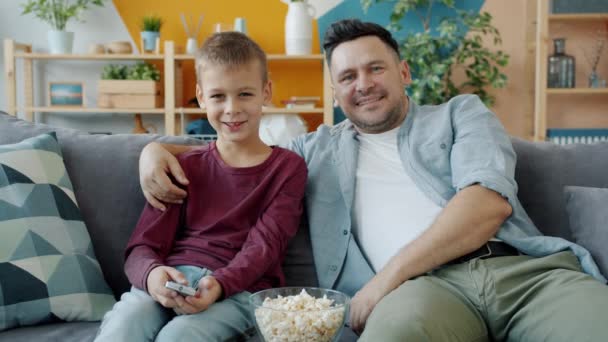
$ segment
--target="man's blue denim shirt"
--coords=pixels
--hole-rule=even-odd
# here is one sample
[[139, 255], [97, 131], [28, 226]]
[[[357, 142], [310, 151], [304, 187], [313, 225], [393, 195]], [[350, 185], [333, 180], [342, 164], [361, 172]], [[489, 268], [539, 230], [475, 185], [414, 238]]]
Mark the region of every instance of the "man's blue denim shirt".
[[[495, 191], [508, 200], [513, 209], [512, 214], [500, 227], [496, 237], [526, 254], [539, 257], [570, 249], [579, 259], [584, 271], [601, 281], [606, 282], [588, 251], [580, 246], [561, 238], [543, 236], [530, 219], [517, 198], [517, 185], [514, 178], [516, 156], [508, 136], [496, 116], [474, 95], [463, 95], [452, 98], [449, 102], [436, 106], [420, 106], [410, 101], [407, 115], [398, 133], [398, 147], [405, 170], [421, 190], [433, 201], [443, 208], [460, 189], [477, 183]], [[354, 195], [358, 150], [357, 133], [352, 123], [347, 120], [332, 127], [321, 125], [317, 131], [297, 138], [292, 142], [290, 148], [304, 158], [308, 166], [309, 172], [306, 194], [306, 204], [314, 257], [320, 287], [333, 287], [354, 295], [374, 274], [351, 234], [351, 215]]]

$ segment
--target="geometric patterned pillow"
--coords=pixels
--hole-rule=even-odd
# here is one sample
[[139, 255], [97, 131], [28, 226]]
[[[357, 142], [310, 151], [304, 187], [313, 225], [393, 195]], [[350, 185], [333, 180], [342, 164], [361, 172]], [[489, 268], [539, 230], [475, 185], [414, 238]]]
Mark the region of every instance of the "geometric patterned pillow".
[[53, 321], [59, 319], [67, 321], [99, 321], [115, 302], [112, 292], [104, 280], [101, 269], [95, 257], [89, 235], [80, 213], [55, 134], [51, 133], [27, 139], [17, 144], [0, 145], [0, 331], [15, 327]]

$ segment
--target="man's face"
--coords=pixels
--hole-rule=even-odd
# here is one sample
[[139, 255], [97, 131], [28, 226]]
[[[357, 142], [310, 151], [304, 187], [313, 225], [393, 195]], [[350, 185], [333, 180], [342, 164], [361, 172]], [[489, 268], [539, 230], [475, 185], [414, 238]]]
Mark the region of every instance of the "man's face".
[[330, 68], [335, 100], [349, 118], [362, 133], [381, 133], [396, 127], [402, 122], [407, 112], [407, 100], [404, 89], [411, 81], [408, 64], [404, 61], [399, 61], [397, 55], [381, 40], [374, 36], [365, 36], [339, 44], [333, 51], [330, 63]]
[[243, 65], [228, 67], [211, 63], [203, 68], [201, 72], [201, 85], [197, 84], [197, 97], [200, 103], [205, 105], [209, 122], [224, 142], [241, 143], [248, 143], [259, 138], [259, 126], [262, 114], [262, 106], [270, 102], [271, 96], [271, 86], [270, 81], [264, 82], [261, 75], [260, 61], [255, 60]]

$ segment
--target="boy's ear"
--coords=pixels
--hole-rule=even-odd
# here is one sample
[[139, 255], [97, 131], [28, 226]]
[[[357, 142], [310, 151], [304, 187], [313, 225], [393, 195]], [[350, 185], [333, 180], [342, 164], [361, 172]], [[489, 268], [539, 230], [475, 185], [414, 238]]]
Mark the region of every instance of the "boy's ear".
[[270, 80], [268, 80], [264, 86], [263, 89], [264, 103], [262, 104], [266, 105], [270, 105], [271, 104], [272, 96], [272, 81]]
[[196, 88], [196, 97], [198, 101], [200, 107], [202, 108], [204, 105], [204, 98], [202, 90], [200, 86], [197, 81]]

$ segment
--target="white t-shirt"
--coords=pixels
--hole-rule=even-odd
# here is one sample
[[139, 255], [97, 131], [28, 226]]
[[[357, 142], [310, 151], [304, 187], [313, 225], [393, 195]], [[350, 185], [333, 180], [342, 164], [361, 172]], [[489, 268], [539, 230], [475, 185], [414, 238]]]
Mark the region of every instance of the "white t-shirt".
[[379, 134], [367, 134], [359, 133], [358, 138], [360, 142], [356, 180], [353, 213], [353, 233], [362, 251], [376, 272], [380, 271], [399, 249], [411, 242], [430, 226], [442, 208], [430, 200], [425, 194], [420, 191], [406, 172], [402, 164], [397, 147], [397, 135], [399, 127], [390, 131]]

